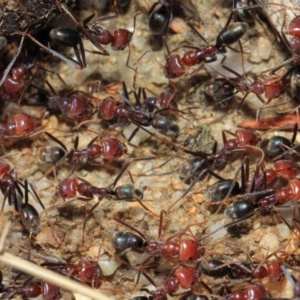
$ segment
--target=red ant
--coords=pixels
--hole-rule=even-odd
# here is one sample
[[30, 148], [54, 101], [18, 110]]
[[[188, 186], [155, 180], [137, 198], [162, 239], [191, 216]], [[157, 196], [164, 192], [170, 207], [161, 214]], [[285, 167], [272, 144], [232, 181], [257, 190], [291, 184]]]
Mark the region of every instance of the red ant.
[[113, 160], [117, 159], [121, 157], [128, 152], [125, 144], [116, 139], [112, 138], [105, 138], [101, 139], [101, 144], [96, 144], [95, 141], [99, 138], [98, 136], [92, 139], [84, 149], [78, 149], [78, 145], [79, 139], [77, 135], [74, 142], [74, 148], [68, 150], [66, 146], [59, 140], [49, 133], [45, 131], [45, 134], [57, 143], [61, 147], [53, 146], [47, 146], [42, 148], [40, 154], [40, 160], [42, 164], [53, 164], [54, 166], [47, 171], [43, 176], [47, 176], [52, 170], [55, 170], [56, 165], [62, 163], [66, 158], [72, 165], [74, 169], [77, 164], [86, 160], [86, 162], [92, 165], [99, 165], [99, 163], [95, 160], [101, 156], [105, 159], [109, 160]]
[[76, 264], [70, 263], [47, 263], [41, 264], [46, 267], [46, 268], [58, 273], [72, 278], [83, 283], [85, 283], [95, 288], [99, 288], [101, 284], [101, 276], [100, 269], [97, 262], [83, 259]]
[[131, 107], [125, 104], [117, 104], [116, 100], [113, 97], [109, 96], [102, 101], [98, 108], [98, 117], [103, 120], [111, 120], [116, 117], [117, 118], [122, 122], [123, 121], [128, 121], [128, 120], [134, 123], [136, 123], [143, 126], [149, 126], [151, 123], [151, 115], [148, 113], [136, 110], [135, 110]]
[[[228, 67], [224, 65], [222, 65], [223, 68], [232, 73], [238, 78], [236, 79], [232, 79], [226, 78], [236, 89], [244, 94], [241, 102], [238, 107], [241, 107], [250, 93], [254, 93], [257, 97], [262, 103], [267, 104], [271, 102], [272, 100], [277, 98], [286, 92], [287, 88], [290, 84], [290, 80], [286, 78], [289, 74], [289, 71], [283, 76], [273, 76], [266, 78], [262, 81], [255, 76], [255, 80], [251, 83], [244, 77], [235, 71]], [[267, 99], [267, 103], [262, 97], [263, 93]], [[211, 104], [212, 105], [216, 104], [221, 102], [218, 100]], [[222, 101], [224, 101], [231, 98], [229, 97]]]
[[291, 179], [286, 186], [276, 191], [274, 195], [269, 196], [259, 200], [259, 205], [263, 207], [268, 208], [273, 205], [281, 205], [291, 200], [295, 200], [296, 201], [300, 199], [300, 180], [298, 179]]
[[245, 289], [233, 292], [225, 297], [228, 300], [251, 300], [255, 299], [268, 298], [269, 295], [263, 286], [255, 285], [250, 285], [245, 288]]
[[240, 40], [249, 28], [248, 24], [244, 22], [237, 22], [230, 24], [231, 21], [234, 14], [232, 11], [224, 27], [218, 35], [216, 39], [216, 45], [210, 45], [202, 35], [198, 32], [194, 26], [188, 23], [189, 26], [197, 36], [198, 36], [208, 45], [204, 48], [200, 48], [194, 46], [186, 45], [181, 46], [185, 48], [190, 48], [194, 50], [187, 51], [181, 58], [178, 54], [174, 54], [169, 57], [164, 67], [164, 72], [166, 77], [170, 79], [178, 78], [182, 76], [186, 73], [185, 66], [190, 66], [201, 65], [188, 76], [190, 78], [202, 68], [204, 63], [210, 62], [216, 60], [217, 53], [225, 53], [225, 45], [230, 45]]
[[270, 138], [263, 139], [260, 144], [260, 147], [263, 151], [265, 155], [266, 159], [270, 160], [273, 159], [273, 161], [277, 160], [285, 156], [289, 151], [285, 149], [291, 150], [295, 150], [293, 149], [298, 147], [294, 143], [296, 139], [298, 130], [298, 124], [294, 122], [294, 127], [293, 134], [291, 138], [292, 139], [287, 139], [286, 137], [278, 135], [271, 136]]
[[[126, 86], [123, 81], [123, 87], [125, 92], [125, 96], [118, 94], [126, 103], [124, 104], [120, 104], [111, 96], [104, 99], [100, 104], [98, 108], [98, 118], [101, 120], [112, 121], [116, 119], [121, 123], [126, 123], [130, 122], [140, 127], [147, 127], [151, 126], [163, 135], [174, 137], [178, 136], [179, 132], [179, 127], [174, 119], [171, 115], [166, 115], [167, 109], [175, 107], [176, 105], [175, 101], [171, 95], [167, 93], [163, 93], [154, 100], [151, 98], [142, 105], [140, 101], [140, 91], [138, 94], [134, 93], [137, 102], [135, 106], [132, 105], [128, 99], [129, 97]], [[158, 104], [162, 107], [161, 112], [165, 111], [165, 114], [157, 114], [161, 110], [154, 111], [156, 104]], [[136, 132], [136, 129], [130, 137], [129, 141], [131, 140]], [[90, 122], [87, 121], [80, 124], [79, 126], [85, 123]]]
[[56, 300], [61, 299], [61, 293], [59, 288], [45, 281], [41, 281], [40, 283], [26, 282], [21, 286], [16, 285], [12, 285], [8, 286], [2, 284], [1, 288], [1, 292], [2, 292], [6, 293], [8, 298], [4, 298], [7, 299], [12, 299], [10, 298], [17, 295], [24, 296], [27, 298], [35, 298], [41, 295], [43, 300]]
[[90, 118], [93, 112], [93, 104], [85, 97], [83, 92], [78, 91], [73, 93], [73, 94], [66, 97], [62, 97], [58, 96], [48, 97], [47, 106], [51, 110], [59, 111], [62, 115], [71, 120], [75, 120], [81, 122]]
[[[115, 189], [114, 188], [118, 181], [124, 173], [128, 167], [131, 162], [128, 162], [118, 175], [110, 186], [106, 188], [99, 188], [80, 178], [78, 179], [83, 182], [79, 184], [76, 178], [69, 178], [62, 181], [56, 188], [56, 194], [62, 197], [63, 199], [68, 198], [74, 198], [77, 192], [81, 195], [80, 200], [87, 201], [92, 200], [93, 196], [97, 196], [99, 200], [102, 200], [104, 198], [117, 200], [134, 201], [140, 201], [143, 197], [143, 192], [136, 188], [132, 185], [126, 185], [120, 186]], [[96, 204], [98, 205], [100, 201]]]
[[[177, 267], [173, 273], [172, 277], [170, 277], [164, 282], [163, 286], [153, 291], [150, 291], [146, 289], [142, 289], [148, 292], [153, 298], [153, 300], [161, 300], [166, 299], [167, 294], [168, 295], [173, 296], [173, 295], [180, 287], [184, 289], [188, 289], [192, 288], [195, 283], [197, 282], [200, 275], [197, 274], [197, 271], [193, 270], [192, 268], [180, 266], [181, 267]], [[153, 283], [148, 276], [147, 277], [148, 280]]]
[[[81, 39], [87, 39], [91, 41], [93, 45], [97, 47], [100, 51], [95, 53], [102, 55], [109, 55], [109, 52], [101, 45], [111, 45], [112, 50], [118, 51], [123, 50], [128, 46], [129, 46], [136, 27], [136, 17], [142, 12], [135, 13], [134, 20], [133, 30], [132, 32], [126, 29], [119, 29], [115, 30], [113, 35], [109, 30], [108, 31], [97, 25], [103, 22], [118, 17], [118, 11], [114, 2], [113, 8], [114, 7], [115, 14], [111, 16], [101, 18], [92, 23], [90, 27], [87, 24], [95, 17], [95, 13], [93, 10], [91, 15], [84, 20], [82, 25], [78, 22], [63, 4], [60, 4], [61, 8], [75, 23], [77, 32], [73, 28], [55, 29], [51, 32], [51, 38], [65, 46], [74, 48], [78, 60], [78, 64], [82, 67], [85, 67], [85, 55]], [[137, 71], [129, 65], [130, 53], [130, 47], [126, 65], [135, 72]], [[80, 54], [77, 48], [78, 43], [80, 46]]]
[[276, 261], [272, 261], [266, 262], [265, 266], [261, 265], [254, 268], [253, 271], [250, 270], [248, 264], [244, 264], [230, 263], [228, 264], [222, 261], [215, 259], [212, 259], [199, 262], [197, 267], [201, 273], [209, 277], [218, 278], [222, 277], [227, 276], [231, 279], [236, 279], [254, 277], [252, 278], [258, 279], [269, 278], [271, 282], [278, 281], [281, 279], [282, 275], [281, 265]]
[[29, 137], [34, 135], [38, 133], [34, 132], [37, 128], [41, 127], [42, 123], [40, 119], [34, 116], [23, 113], [18, 113], [20, 114], [15, 114], [13, 117], [13, 121], [8, 121], [6, 116], [6, 119], [4, 123], [4, 124], [0, 129], [0, 138], [2, 150], [4, 151], [2, 142], [3, 143], [6, 139], [13, 137]]
[[1, 90], [7, 95], [11, 97], [21, 93], [25, 86], [24, 77], [25, 79], [28, 74], [28, 69], [25, 64], [18, 64], [18, 65], [12, 68], [11, 71], [11, 76], [7, 75], [6, 79], [4, 81], [2, 87], [1, 85]]
[[66, 158], [72, 163], [77, 163], [82, 161], [85, 159], [92, 164], [96, 164], [95, 159], [96, 159], [102, 156], [106, 159], [111, 160], [116, 159], [121, 157], [127, 153], [127, 149], [125, 145], [116, 139], [112, 138], [105, 138], [101, 139], [101, 145], [94, 143], [99, 138], [98, 136], [94, 138], [88, 143], [87, 147], [82, 149], [78, 149], [78, 145], [79, 139], [77, 135], [74, 142], [74, 148], [69, 150], [66, 147], [62, 142], [46, 131], [45, 134], [62, 147], [45, 147], [42, 149], [40, 158], [43, 163], [58, 163], [61, 159]]
[[[16, 211], [20, 213], [21, 219], [24, 226], [30, 233], [37, 234], [40, 230], [40, 224], [39, 215], [35, 208], [30, 204], [28, 202], [28, 198], [29, 190], [28, 186], [30, 185], [32, 191], [35, 198], [39, 203], [44, 210], [45, 208], [39, 197], [31, 184], [26, 180], [24, 185], [19, 181], [17, 177], [17, 173], [15, 171], [15, 177], [14, 177], [8, 173], [11, 169], [10, 165], [4, 161], [0, 161], [0, 188], [2, 193], [4, 197], [1, 209], [3, 211], [6, 199], [8, 200], [8, 204], [11, 206], [13, 205]], [[24, 187], [25, 193], [22, 192], [21, 187]], [[26, 200], [23, 204], [23, 197]]]
[[[237, 129], [234, 133], [229, 131], [225, 130], [222, 131], [222, 136], [224, 145], [222, 149], [220, 151], [213, 155], [213, 157], [214, 161], [218, 162], [222, 162], [225, 160], [228, 153], [231, 153], [240, 149], [252, 149], [250, 148], [260, 149], [255, 147], [261, 140], [261, 137], [257, 132], [250, 130], [239, 128], [241, 129]], [[227, 140], [225, 133], [226, 135], [226, 133], [231, 135], [235, 137], [232, 139]]]
[[11, 122], [6, 121], [0, 130], [0, 138], [4, 138], [14, 136], [30, 136], [36, 129], [42, 125], [42, 123], [40, 119], [34, 116], [23, 113], [19, 113], [21, 114], [15, 114], [13, 117], [13, 121]]
[[112, 239], [112, 242], [115, 248], [124, 251], [130, 250], [130, 249], [138, 251], [140, 250], [155, 254], [157, 253], [162, 255], [166, 257], [178, 256], [178, 260], [182, 262], [194, 261], [198, 259], [204, 255], [204, 249], [196, 240], [189, 238], [181, 238], [178, 242], [170, 241], [175, 237], [184, 233], [182, 231], [170, 237], [165, 241], [161, 241], [161, 236], [163, 217], [163, 212], [161, 212], [160, 217], [160, 221], [158, 237], [159, 240], [155, 240], [147, 239], [143, 233], [122, 221], [115, 218], [116, 221], [132, 230], [137, 233], [137, 235], [133, 233], [129, 232], [120, 231], [115, 233]]
[[124, 50], [129, 44], [134, 33], [136, 25], [136, 18], [141, 12], [137, 13], [134, 17], [134, 23], [132, 32], [125, 29], [119, 29], [115, 30], [113, 36], [110, 31], [106, 30], [101, 27], [97, 25], [105, 21], [116, 18], [118, 16], [118, 12], [114, 4], [115, 14], [111, 16], [98, 19], [92, 23], [91, 28], [87, 26], [88, 22], [94, 18], [95, 14], [94, 12], [87, 18], [83, 22], [83, 26], [78, 22], [66, 8], [62, 4], [62, 9], [69, 15], [76, 25], [78, 30], [81, 37], [85, 39], [89, 39], [101, 52], [98, 54], [106, 55], [110, 54], [104, 49], [102, 45], [106, 45], [111, 44], [111, 48], [116, 51], [120, 50]]

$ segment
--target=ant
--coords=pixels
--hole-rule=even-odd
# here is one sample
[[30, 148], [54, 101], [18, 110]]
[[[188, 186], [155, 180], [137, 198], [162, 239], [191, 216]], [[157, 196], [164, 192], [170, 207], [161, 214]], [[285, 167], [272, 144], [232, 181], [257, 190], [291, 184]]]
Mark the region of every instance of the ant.
[[[244, 194], [246, 189], [246, 181], [249, 176], [249, 158], [250, 157], [246, 156], [243, 161], [240, 168], [236, 172], [234, 179], [225, 179], [220, 176], [212, 171], [207, 169], [207, 172], [215, 177], [219, 180], [207, 189], [206, 195], [212, 204], [222, 201], [228, 197], [232, 197], [236, 196], [240, 194]], [[241, 173], [241, 184], [236, 180], [239, 173]], [[210, 209], [210, 205], [207, 207]]]
[[[158, 112], [167, 110], [168, 109], [167, 105], [174, 105], [174, 101], [171, 94], [163, 93], [154, 100], [153, 98], [146, 98], [150, 101], [141, 104], [140, 99], [140, 93], [135, 94], [137, 104], [133, 106], [128, 99], [129, 97], [124, 81], [123, 86], [125, 92], [125, 96], [118, 94], [125, 102], [125, 104], [120, 104], [111, 96], [109, 96], [102, 101], [99, 106], [97, 112], [98, 118], [101, 120], [112, 121], [116, 119], [121, 123], [128, 124], [129, 121], [139, 127], [147, 127], [151, 126], [160, 133], [167, 136], [176, 137], [178, 136], [180, 130], [173, 116], [164, 114], [158, 114]], [[153, 112], [157, 104], [162, 105], [163, 109]], [[136, 130], [130, 135], [129, 141], [133, 138], [137, 130]], [[81, 125], [90, 121], [87, 121], [80, 124]]]
[[189, 45], [183, 45], [182, 47], [186, 48], [190, 48], [194, 50], [187, 51], [181, 58], [178, 54], [173, 54], [168, 58], [166, 63], [164, 67], [164, 72], [166, 77], [170, 79], [174, 79], [182, 76], [186, 73], [185, 66], [191, 66], [200, 65], [190, 74], [188, 76], [189, 79], [195, 74], [202, 68], [204, 63], [215, 61], [217, 53], [225, 53], [225, 45], [230, 45], [240, 40], [249, 28], [248, 24], [244, 22], [235, 22], [231, 24], [230, 23], [235, 12], [232, 12], [229, 17], [224, 27], [218, 35], [216, 39], [216, 45], [210, 45], [207, 41], [193, 25], [187, 22], [188, 25], [198, 37], [199, 37], [208, 45], [204, 48], [201, 48]]
[[267, 209], [274, 205], [282, 205], [291, 200], [292, 200], [296, 201], [300, 199], [300, 180], [296, 178], [295, 179], [291, 179], [286, 186], [278, 190], [272, 195], [259, 200], [259, 205]]
[[[31, 184], [26, 179], [24, 185], [19, 181], [17, 177], [17, 172], [14, 177], [8, 173], [11, 169], [10, 165], [4, 161], [0, 161], [0, 189], [4, 197], [1, 209], [2, 212], [7, 198], [9, 206], [14, 206], [15, 210], [20, 213], [21, 219], [25, 229], [31, 233], [36, 234], [40, 231], [40, 224], [39, 215], [35, 208], [30, 204], [28, 202], [28, 198], [29, 190], [28, 186], [30, 185], [32, 191], [35, 198], [39, 203], [44, 210], [45, 208], [39, 197]], [[21, 187], [24, 187], [25, 193], [22, 192]], [[22, 204], [24, 198], [25, 202]]]
[[278, 158], [282, 158], [285, 154], [286, 153], [286, 149], [290, 149], [293, 148], [295, 140], [296, 140], [298, 129], [298, 124], [296, 123], [295, 122], [294, 127], [293, 134], [291, 138], [292, 139], [287, 139], [286, 137], [278, 135], [276, 135], [266, 139], [263, 139], [260, 144], [260, 148], [262, 149], [264, 153], [266, 158], [270, 160], [277, 160]]
[[279, 281], [281, 279], [282, 275], [281, 265], [276, 261], [272, 261], [266, 262], [265, 266], [261, 264], [255, 267], [253, 271], [250, 270], [248, 264], [240, 264], [232, 263], [228, 264], [220, 260], [216, 259], [211, 259], [203, 261], [205, 260], [199, 262], [197, 267], [201, 273], [207, 276], [217, 278], [227, 276], [231, 279], [236, 279], [254, 277], [252, 278], [258, 279], [269, 278], [271, 282]]
[[[114, 15], [100, 18], [95, 21], [88, 27], [88, 23], [94, 18], [95, 14], [94, 10], [92, 10], [92, 14], [84, 20], [82, 25], [78, 22], [65, 6], [61, 3], [61, 9], [73, 20], [76, 25], [76, 30], [69, 28], [62, 29], [58, 28], [52, 30], [51, 35], [52, 39], [64, 46], [73, 47], [78, 60], [78, 64], [82, 67], [86, 66], [84, 50], [81, 39], [87, 39], [92, 42], [93, 45], [101, 51], [96, 54], [109, 56], [109, 52], [102, 45], [111, 45], [112, 50], [117, 51], [124, 50], [128, 46], [129, 46], [136, 27], [136, 18], [141, 12], [136, 13], [134, 17], [133, 28], [132, 32], [126, 29], [116, 29], [113, 34], [108, 30], [104, 29], [97, 24], [99, 24], [105, 21], [113, 19], [118, 16], [118, 11], [114, 0], [113, 6], [115, 13]], [[129, 50], [126, 66], [136, 72], [136, 69], [129, 66], [130, 52], [130, 47]], [[77, 47], [78, 43], [80, 47], [80, 53]]]
[[38, 118], [34, 116], [23, 113], [18, 113], [20, 114], [16, 114], [13, 116], [13, 120], [14, 121], [10, 122], [6, 119], [3, 126], [1, 127], [0, 132], [0, 137], [1, 139], [14, 136], [22, 136], [27, 137], [31, 135], [36, 129], [42, 125], [41, 119]]
[[148, 26], [150, 33], [154, 36], [162, 37], [164, 41], [170, 22], [172, 19], [174, 7], [176, 5], [188, 12], [191, 16], [195, 17], [195, 12], [190, 9], [185, 5], [175, 0], [160, 0], [152, 4], [148, 12], [149, 15], [148, 20]]
[[78, 198], [83, 201], [87, 201], [92, 200], [93, 196], [97, 196], [99, 200], [97, 206], [104, 197], [111, 200], [140, 201], [143, 197], [143, 192], [132, 185], [129, 184], [120, 186], [114, 189], [115, 186], [128, 167], [131, 162], [128, 162], [124, 167], [109, 187], [105, 188], [99, 188], [93, 185], [81, 178], [77, 178], [83, 182], [79, 184], [76, 178], [69, 178], [62, 181], [56, 188], [56, 194], [60, 196], [64, 199], [69, 198], [75, 198], [77, 191], [82, 197]]
[[236, 291], [231, 293], [232, 294], [227, 295], [225, 299], [228, 300], [234, 300], [238, 299], [249, 300], [255, 299], [268, 298], [269, 296], [268, 292], [267, 292], [263, 286], [257, 285], [248, 285], [245, 289]]
[[[163, 286], [153, 291], [150, 291], [146, 289], [142, 289], [148, 292], [153, 298], [150, 299], [157, 300], [167, 299], [166, 296], [168, 295], [173, 296], [173, 295], [180, 287], [184, 289], [189, 289], [193, 287], [198, 280], [199, 276], [196, 271], [189, 267], [185, 267], [181, 266], [176, 268], [174, 272], [173, 271], [171, 276], [170, 274], [168, 278], [164, 283]], [[152, 280], [151, 281], [149, 276], [146, 276], [148, 280], [154, 284]]]
[[[125, 96], [120, 95], [128, 105], [136, 111], [140, 111], [144, 113], [149, 115], [150, 119], [148, 123], [140, 124], [138, 120], [136, 120], [136, 125], [149, 126], [151, 125], [157, 132], [164, 135], [173, 137], [177, 137], [179, 133], [180, 129], [178, 125], [174, 116], [170, 112], [175, 110], [177, 112], [177, 101], [174, 95], [167, 92], [162, 92], [154, 97], [147, 96], [146, 92], [146, 88], [139, 88], [138, 92], [134, 91], [135, 103], [136, 104], [132, 105], [129, 100], [129, 94], [126, 86], [123, 81], [123, 88]], [[143, 102], [141, 102], [141, 98], [143, 95]]]
[[84, 93], [80, 91], [76, 91], [66, 97], [54, 96], [48, 98], [47, 103], [47, 107], [51, 110], [60, 112], [63, 116], [71, 120], [75, 120], [81, 122], [90, 118], [93, 112], [93, 104], [86, 98]]
[[[290, 84], [290, 80], [286, 78], [289, 75], [289, 71], [283, 76], [278, 76], [273, 75], [262, 80], [257, 79], [258, 75], [255, 76], [253, 82], [251, 82], [234, 70], [233, 70], [225, 65], [222, 65], [223, 68], [228, 71], [235, 75], [238, 79], [232, 79], [226, 78], [226, 80], [230, 82], [238, 91], [244, 93], [244, 95], [239, 105], [241, 107], [250, 93], [254, 93], [257, 97], [263, 104], [269, 104], [272, 100], [277, 98], [286, 92], [287, 92], [287, 88]], [[226, 98], [215, 101], [212, 105], [217, 104], [221, 101], [224, 101], [230, 99], [230, 97]], [[262, 98], [263, 93], [267, 101]], [[261, 74], [265, 72], [264, 70]]]
[[87, 219], [98, 206], [103, 198], [110, 200], [121, 201], [133, 202], [137, 201], [144, 208], [149, 211], [153, 214], [141, 201], [143, 198], [143, 192], [131, 184], [127, 184], [119, 186], [115, 188], [115, 186], [128, 167], [133, 161], [127, 163], [118, 175], [114, 180], [109, 186], [105, 188], [97, 187], [91, 184], [87, 181], [81, 178], [77, 178], [82, 182], [79, 184], [76, 178], [69, 178], [62, 181], [56, 188], [56, 195], [61, 196], [64, 200], [67, 198], [74, 198], [78, 192], [81, 197], [76, 198], [82, 201], [90, 201], [94, 196], [98, 197], [98, 200], [87, 213], [83, 226], [83, 233], [84, 231]]
[[45, 281], [41, 281], [40, 283], [30, 282], [26, 281], [23, 285], [9, 285], [9, 286], [2, 284], [1, 287], [1, 292], [5, 293], [5, 299], [10, 299], [16, 295], [23, 296], [27, 298], [35, 298], [41, 295], [43, 300], [57, 300], [61, 299], [61, 293], [59, 288]]
[[[250, 130], [240, 128], [233, 132], [226, 130], [222, 130], [222, 136], [224, 145], [222, 149], [216, 152], [216, 148], [217, 144], [215, 142], [213, 151], [214, 153], [205, 157], [204, 155], [202, 159], [193, 159], [183, 166], [179, 172], [181, 178], [187, 183], [191, 183], [188, 189], [184, 192], [182, 196], [173, 203], [168, 209], [168, 211], [178, 203], [181, 199], [187, 195], [198, 181], [203, 179], [207, 173], [209, 173], [211, 168], [220, 168], [224, 166], [227, 162], [232, 153], [246, 150], [253, 149], [260, 152], [262, 156], [257, 164], [260, 165], [263, 160], [264, 156], [263, 151], [255, 146], [261, 141], [261, 136], [257, 132]], [[227, 140], [226, 133], [231, 135], [235, 137], [235, 138]], [[200, 152], [198, 155], [203, 156]]]
[[[236, 151], [249, 149], [253, 148], [257, 150], [258, 148], [254, 147], [261, 141], [261, 137], [260, 134], [254, 131], [240, 128], [233, 132], [226, 130], [222, 130], [222, 137], [224, 145], [222, 149], [218, 152], [212, 155], [215, 163], [223, 165], [226, 162], [228, 155]], [[231, 135], [235, 138], [229, 139], [227, 140], [226, 133]]]
[[96, 137], [90, 141], [86, 148], [78, 149], [78, 135], [74, 142], [74, 148], [69, 150], [66, 147], [63, 143], [49, 133], [46, 132], [44, 133], [60, 145], [60, 147], [54, 146], [47, 146], [42, 148], [40, 152], [40, 160], [42, 164], [53, 164], [54, 166], [47, 171], [43, 176], [47, 176], [52, 170], [55, 170], [56, 165], [62, 163], [66, 159], [72, 164], [74, 168], [79, 163], [85, 160], [88, 163], [92, 165], [98, 165], [100, 164], [94, 160], [102, 156], [106, 159], [111, 160], [117, 159], [121, 157], [126, 153], [127, 153], [127, 149], [125, 145], [116, 139], [112, 138], [103, 138], [101, 141], [101, 145], [96, 144], [95, 141], [100, 137]]
[[63, 161], [64, 159], [68, 159], [69, 162], [76, 165], [77, 163], [82, 162], [85, 158], [88, 163], [94, 165], [99, 165], [95, 160], [103, 155], [103, 158], [110, 160], [118, 159], [127, 153], [127, 149], [125, 145], [116, 139], [112, 138], [103, 138], [101, 141], [101, 145], [94, 143], [99, 137], [97, 136], [90, 141], [86, 147], [82, 149], [78, 149], [79, 138], [76, 136], [73, 149], [68, 150], [64, 144], [50, 133], [45, 132], [46, 135], [57, 143], [61, 147], [53, 146], [49, 146], [41, 148], [40, 157], [40, 161], [45, 164], [56, 164]]
[[135, 228], [116, 218], [115, 219], [116, 221], [132, 230], [138, 234], [125, 231], [116, 232], [112, 238], [112, 242], [115, 248], [121, 251], [126, 251], [130, 250], [148, 252], [155, 254], [158, 253], [166, 257], [178, 256], [178, 259], [182, 262], [187, 262], [196, 260], [204, 255], [204, 249], [196, 240], [189, 238], [182, 238], [177, 242], [172, 241], [173, 237], [180, 236], [185, 232], [182, 231], [169, 237], [166, 241], [160, 241], [161, 237], [163, 222], [163, 210], [160, 214], [160, 219], [158, 235], [158, 240], [147, 239], [145, 235], [140, 231]]
[[0, 138], [2, 151], [5, 152], [4, 147], [2, 143], [7, 139], [13, 137], [29, 137], [33, 136], [37, 134], [37, 132], [35, 132], [37, 128], [41, 127], [42, 123], [40, 119], [34, 116], [26, 114], [27, 113], [20, 113], [13, 115], [13, 119], [12, 121], [8, 121], [8, 116], [6, 116], [4, 124], [0, 129]]
[[25, 80], [28, 75], [28, 70], [29, 68], [24, 64], [20, 63], [11, 69], [11, 75], [7, 75], [1, 87], [1, 91], [6, 95], [9, 97], [11, 97], [15, 96], [19, 94], [23, 91], [25, 87], [25, 83], [24, 78]]
[[60, 274], [70, 277], [78, 281], [89, 285], [95, 288], [99, 288], [101, 284], [101, 276], [100, 269], [97, 262], [83, 259], [78, 261], [76, 264], [72, 263], [45, 263], [41, 265], [44, 266], [48, 269]]
[[219, 104], [226, 101], [231, 99], [237, 92], [238, 91], [234, 91], [235, 87], [231, 82], [226, 79], [222, 78], [217, 78], [215, 79], [209, 80], [204, 86], [204, 93], [206, 97], [209, 106], [216, 104]]

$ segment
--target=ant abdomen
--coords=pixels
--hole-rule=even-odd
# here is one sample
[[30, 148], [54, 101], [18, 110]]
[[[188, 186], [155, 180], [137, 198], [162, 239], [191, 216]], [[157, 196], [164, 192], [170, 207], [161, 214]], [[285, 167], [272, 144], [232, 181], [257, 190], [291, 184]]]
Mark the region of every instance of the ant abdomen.
[[127, 154], [127, 149], [125, 145], [119, 141], [113, 138], [106, 138], [101, 141], [103, 149], [103, 157], [107, 159], [114, 159], [122, 157], [126, 152]]
[[201, 273], [207, 276], [212, 277], [217, 277], [215, 278], [223, 277], [229, 274], [230, 272], [230, 267], [223, 262], [219, 260], [215, 259], [211, 259], [209, 260], [204, 260], [199, 263], [198, 264], [198, 268]]
[[57, 42], [64, 46], [69, 47], [73, 47], [81, 42], [81, 38], [79, 33], [76, 29], [70, 28], [55, 28], [50, 31], [50, 36], [52, 39], [52, 40]]
[[288, 147], [286, 148], [291, 148], [292, 146], [291, 141], [288, 139], [282, 136], [273, 136], [269, 138], [262, 140], [261, 144], [260, 142], [260, 147], [263, 151], [268, 159], [272, 159], [282, 154], [285, 150], [284, 146]]
[[112, 238], [112, 243], [115, 248], [121, 251], [123, 251], [129, 249], [140, 249], [144, 247], [145, 246], [145, 242], [142, 238], [137, 235], [130, 232], [119, 231], [121, 232], [115, 232]]
[[153, 118], [152, 123], [152, 127], [161, 134], [168, 136], [175, 137], [177, 137], [179, 134], [180, 129], [178, 125], [174, 119], [169, 116], [170, 117], [159, 115], [157, 115]]
[[169, 21], [171, 17], [172, 13], [170, 7], [166, 5], [162, 5], [160, 8], [153, 12], [151, 14], [149, 17], [148, 24], [151, 34], [156, 35], [163, 35], [167, 30], [169, 25]]
[[227, 207], [225, 211], [225, 215], [229, 218], [234, 219], [239, 219], [247, 216], [252, 214], [253, 213], [255, 209], [255, 205], [250, 201], [244, 200], [239, 200], [231, 204]]
[[26, 229], [34, 234], [38, 234], [40, 230], [40, 220], [39, 215], [35, 208], [31, 205], [27, 203], [23, 203], [22, 206], [22, 214], [23, 224]]
[[133, 185], [129, 184], [125, 185], [123, 185], [116, 188], [114, 192], [116, 192], [115, 193], [117, 200], [124, 200], [131, 201], [142, 200], [143, 196], [143, 192], [139, 189], [135, 188]]
[[239, 194], [240, 192], [240, 187], [238, 182], [233, 180], [221, 180], [212, 185], [207, 191], [206, 196], [212, 201], [220, 201], [224, 199], [227, 195], [230, 189], [232, 190], [228, 196], [233, 197]]
[[219, 34], [216, 40], [216, 47], [218, 48], [222, 46], [224, 44], [230, 45], [236, 42], [242, 38], [249, 28], [248, 24], [244, 22], [235, 22], [224, 28]]
[[64, 157], [65, 153], [64, 149], [60, 148], [62, 147], [52, 146], [46, 146], [48, 147], [43, 147], [40, 153], [40, 161], [45, 164], [54, 164], [58, 162]]

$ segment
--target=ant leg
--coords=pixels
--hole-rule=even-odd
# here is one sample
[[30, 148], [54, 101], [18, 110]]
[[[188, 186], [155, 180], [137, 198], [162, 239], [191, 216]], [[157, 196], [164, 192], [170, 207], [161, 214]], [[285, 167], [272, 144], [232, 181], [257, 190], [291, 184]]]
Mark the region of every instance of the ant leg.
[[80, 68], [85, 68], [86, 66], [85, 50], [83, 46], [82, 40], [81, 39], [79, 45], [79, 49], [78, 50], [77, 45], [73, 47], [75, 54], [79, 64], [82, 67]]
[[[102, 17], [98, 19], [94, 22], [93, 23], [91, 26], [92, 28], [96, 27], [97, 24], [113, 19], [117, 18], [119, 14], [118, 11], [115, 0], [112, 0], [112, 3], [115, 14], [110, 16], [104, 17]], [[89, 22], [87, 21], [83, 22], [83, 24], [85, 25]]]
[[92, 206], [92, 207], [85, 215], [84, 224], [83, 222], [82, 237], [82, 246], [84, 243], [84, 233], [88, 217], [90, 217], [95, 210], [97, 208], [101, 201], [98, 198], [98, 202]]
[[138, 59], [134, 64], [134, 65], [138, 64], [141, 59], [147, 54], [150, 53], [150, 54], [161, 67], [163, 67], [165, 66], [161, 64], [156, 58], [152, 50], [148, 50], [144, 52]]
[[113, 219], [117, 222], [133, 231], [136, 233], [145, 240], [147, 240], [147, 237], [140, 231], [134, 227], [133, 227], [125, 222], [115, 217]]
[[136, 127], [131, 134], [128, 139], [129, 144], [139, 130], [141, 128], [137, 127]]
[[74, 67], [76, 67], [80, 65], [75, 61], [72, 59], [68, 58], [65, 56], [55, 51], [50, 48], [45, 46], [35, 39], [34, 37], [27, 33], [17, 33], [26, 36], [39, 46], [45, 51], [53, 55], [54, 56], [59, 58]]
[[135, 91], [136, 87], [136, 83], [137, 71], [137, 67], [135, 68], [129, 65], [130, 58], [131, 52], [131, 47], [129, 43], [128, 48], [128, 54], [126, 62], [126, 67], [127, 67], [132, 70], [134, 71], [133, 84], [133, 88]]
[[188, 97], [189, 93], [191, 86], [191, 78], [196, 74], [202, 69], [203, 69], [204, 65], [204, 62], [202, 62], [195, 70], [188, 75], [187, 74], [187, 79], [188, 85], [187, 83], [186, 93]]
[[294, 144], [295, 141], [297, 136], [298, 130], [298, 123], [295, 123], [294, 128], [293, 135], [291, 139], [291, 144]]
[[235, 137], [235, 134], [230, 131], [226, 130], [223, 130], [222, 133], [222, 138], [224, 145], [227, 143], [226, 133], [231, 135]]
[[67, 152], [68, 150], [64, 143], [63, 143], [54, 136], [48, 132], [46, 131], [43, 132], [51, 139], [59, 145]]
[[[203, 40], [206, 45], [209, 45], [208, 41], [207, 41], [203, 35], [193, 26], [195, 25], [192, 25], [192, 24], [188, 22], [187, 24], [198, 37], [202, 40]], [[196, 47], [194, 48], [199, 49], [199, 46], [198, 48]]]

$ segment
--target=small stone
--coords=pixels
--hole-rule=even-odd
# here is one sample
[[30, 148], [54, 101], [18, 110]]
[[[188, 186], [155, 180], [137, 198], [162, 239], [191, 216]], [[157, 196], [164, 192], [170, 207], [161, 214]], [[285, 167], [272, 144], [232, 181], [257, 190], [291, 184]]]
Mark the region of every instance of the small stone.
[[259, 246], [261, 247], [261, 253], [266, 256], [267, 255], [271, 253], [276, 251], [279, 247], [279, 242], [278, 238], [275, 234], [269, 233], [267, 233], [263, 235], [259, 242]]
[[264, 37], [260, 37], [258, 40], [257, 47], [258, 45], [257, 50], [259, 57], [263, 60], [268, 60], [270, 57], [272, 50], [272, 46], [271, 41]]

